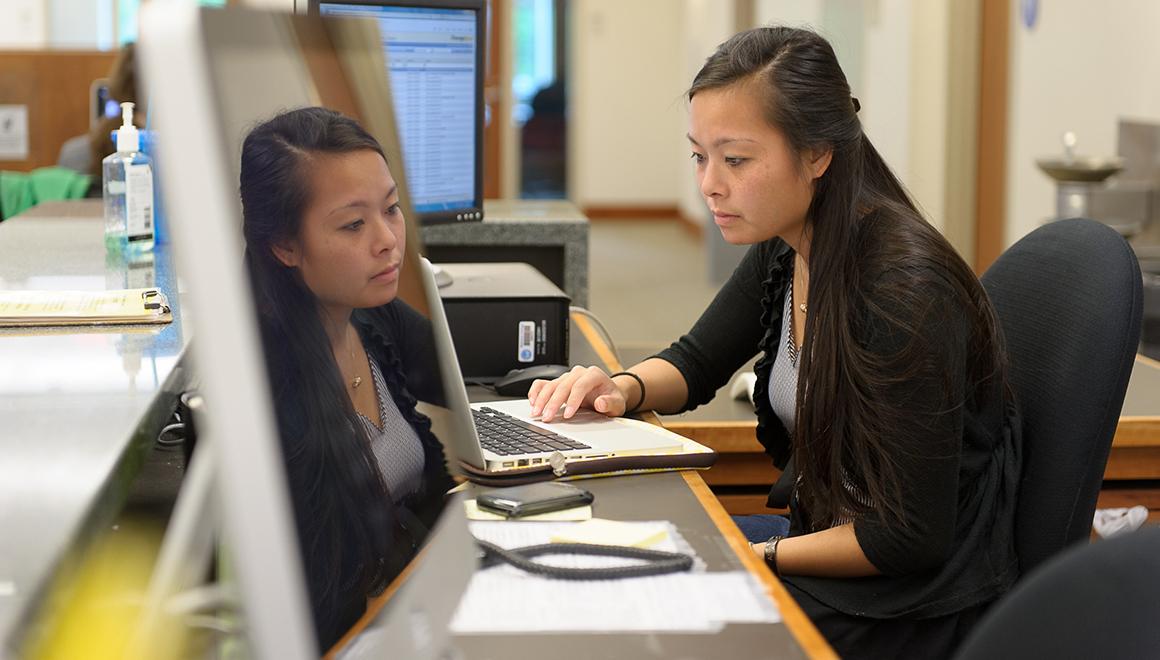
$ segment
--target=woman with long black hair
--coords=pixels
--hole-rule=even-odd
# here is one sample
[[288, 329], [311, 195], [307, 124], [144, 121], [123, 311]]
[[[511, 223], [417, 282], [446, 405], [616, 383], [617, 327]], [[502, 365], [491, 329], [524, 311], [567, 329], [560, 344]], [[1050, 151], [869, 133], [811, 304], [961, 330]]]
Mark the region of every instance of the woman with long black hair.
[[697, 183], [725, 240], [753, 247], [689, 333], [655, 356], [611, 377], [596, 367], [578, 368], [554, 381], [536, 383], [529, 394], [533, 411], [549, 421], [587, 406], [609, 415], [648, 409], [674, 414], [704, 404], [755, 353], [757, 436], [784, 475], [771, 491], [769, 505], [790, 508], [791, 516], [738, 516], [738, 525], [841, 655], [855, 657], [946, 657], [991, 602], [1011, 586], [1019, 572], [1011, 534], [1020, 464], [1019, 415], [1006, 379], [1006, 359], [996, 315], [978, 280], [945, 239], [923, 217], [863, 131], [855, 100], [830, 44], [812, 31], [773, 27], [748, 30], [722, 44], [698, 73], [689, 91], [690, 142]]
[[396, 297], [407, 235], [397, 187], [380, 145], [353, 120], [324, 108], [305, 108], [284, 113], [252, 129], [243, 143], [240, 182], [247, 264], [253, 288], [319, 645], [325, 649], [334, 644], [365, 610], [367, 598], [381, 591], [412, 557], [441, 510], [445, 492], [453, 486], [440, 443], [431, 433], [429, 420], [416, 410], [416, 398], [441, 403], [429, 322]]

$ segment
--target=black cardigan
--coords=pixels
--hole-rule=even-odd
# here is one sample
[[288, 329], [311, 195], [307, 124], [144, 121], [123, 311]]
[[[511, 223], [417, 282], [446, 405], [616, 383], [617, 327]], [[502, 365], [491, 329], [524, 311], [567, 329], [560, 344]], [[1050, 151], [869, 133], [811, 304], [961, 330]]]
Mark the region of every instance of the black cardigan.
[[[941, 376], [909, 382], [894, 400], [912, 423], [898, 429], [897, 459], [901, 467], [905, 526], [891, 524], [873, 515], [857, 519], [853, 527], [862, 550], [883, 575], [863, 578], [822, 578], [789, 576], [785, 579], [839, 612], [873, 618], [926, 618], [953, 613], [992, 600], [1009, 588], [1018, 573], [1012, 530], [1017, 486], [1020, 470], [1020, 424], [1013, 404], [1006, 403], [998, 381], [987, 396], [970, 396], [964, 379], [970, 359], [961, 318], [945, 318], [935, 324], [925, 317], [928, 336], [943, 337], [941, 354], [930, 357], [944, 368]], [[759, 352], [754, 397], [758, 421], [757, 436], [776, 466], [784, 469], [792, 456], [791, 438], [769, 404], [767, 384], [778, 347], [784, 298], [792, 270], [793, 251], [778, 238], [753, 246], [690, 332], [656, 356], [673, 364], [689, 384], [685, 411], [709, 401], [739, 367]], [[770, 492], [769, 506], [785, 507], [793, 490], [793, 466]], [[863, 340], [886, 355], [899, 338], [873, 331], [874, 322], [861, 324], [872, 334]], [[808, 512], [791, 505], [791, 536], [809, 533]], [[946, 378], [961, 383], [948, 396]], [[939, 273], [931, 274], [931, 290], [937, 292]], [[946, 409], [947, 396], [958, 399], [960, 405]]]
[[[397, 505], [389, 501], [382, 502], [402, 532], [392, 539], [390, 555], [383, 558], [392, 579], [414, 556], [442, 509], [445, 493], [455, 485], [448, 472], [442, 445], [431, 431], [431, 420], [415, 409], [418, 399], [442, 405], [444, 399], [435, 358], [433, 337], [429, 321], [399, 299], [380, 307], [354, 311], [352, 321], [359, 333], [369, 357], [377, 362], [391, 396], [402, 415], [414, 429], [423, 446], [425, 463], [419, 490]], [[285, 386], [285, 379], [293, 378], [294, 368], [285, 343], [268, 337], [264, 344], [270, 358], [270, 369], [280, 436], [291, 439], [302, 434], [307, 424], [294, 386]], [[322, 651], [332, 646], [363, 614], [369, 594], [359, 592], [350, 585], [330, 585], [337, 590], [338, 611], [323, 611], [317, 594], [311, 592], [316, 638]], [[287, 457], [287, 467], [298, 526], [301, 530], [306, 522], [300, 518], [310, 505], [301, 501], [294, 475], [301, 470]], [[309, 579], [319, 568], [312, 566], [313, 559], [304, 552], [303, 561], [311, 590], [318, 588], [317, 579]], [[357, 541], [353, 534], [346, 533], [341, 541], [342, 547], [352, 549]], [[352, 568], [357, 565], [357, 556], [344, 555], [343, 561]]]

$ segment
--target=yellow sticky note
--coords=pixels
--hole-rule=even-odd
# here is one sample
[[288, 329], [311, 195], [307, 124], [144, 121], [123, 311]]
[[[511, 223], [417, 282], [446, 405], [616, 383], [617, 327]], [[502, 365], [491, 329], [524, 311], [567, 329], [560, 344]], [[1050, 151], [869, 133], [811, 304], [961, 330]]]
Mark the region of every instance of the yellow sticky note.
[[662, 524], [647, 522], [626, 522], [594, 518], [590, 520], [573, 525], [551, 537], [553, 543], [581, 543], [619, 546], [648, 547], [666, 539], [668, 535], [667, 527]]

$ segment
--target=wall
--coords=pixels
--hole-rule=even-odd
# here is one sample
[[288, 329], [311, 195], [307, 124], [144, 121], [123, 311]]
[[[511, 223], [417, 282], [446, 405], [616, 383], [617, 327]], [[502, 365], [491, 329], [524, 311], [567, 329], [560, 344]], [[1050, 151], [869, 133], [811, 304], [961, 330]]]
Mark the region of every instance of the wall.
[[4, 0], [0, 25], [0, 49], [20, 49], [39, 48], [45, 46], [48, 38], [47, 25], [47, 8], [44, 0]]
[[1155, 39], [1160, 20], [1160, 4], [1152, 0], [1117, 0], [1108, 4], [1082, 0], [1055, 0], [1041, 3], [1038, 24], [1029, 30], [1018, 20], [1019, 2], [1012, 2], [1007, 167], [1006, 238], [1008, 246], [1054, 214], [1054, 183], [1034, 165], [1035, 158], [1062, 154], [1061, 133], [1070, 130], [1077, 134], [1079, 152], [1095, 155], [1115, 155], [1119, 117], [1160, 122], [1160, 39]]
[[[729, 3], [718, 0], [686, 0], [681, 51], [684, 57], [679, 91], [684, 93], [708, 56], [724, 41], [735, 32], [736, 17]], [[685, 136], [688, 132], [688, 106], [683, 96], [680, 103], [680, 130], [672, 158], [680, 164], [674, 184], [677, 194], [677, 207], [684, 218], [707, 225], [710, 219], [705, 203], [695, 182], [694, 171], [689, 144]]]
[[51, 47], [71, 49], [87, 49], [108, 50], [114, 48], [114, 0], [45, 0], [48, 19], [48, 42]]
[[866, 3], [864, 18], [864, 33], [862, 45], [863, 66], [856, 84], [852, 79], [854, 95], [859, 98], [862, 108], [859, 114], [865, 131], [876, 148], [905, 183], [913, 178], [910, 149], [913, 138], [910, 132], [912, 112], [908, 100], [912, 94], [912, 47], [911, 30], [913, 9], [911, 0], [876, 0]]
[[[704, 220], [703, 206], [686, 161], [687, 109], [682, 94], [707, 56], [737, 29], [732, 3], [706, 0], [633, 0], [574, 0], [570, 30], [571, 94], [569, 173], [570, 197], [582, 206], [676, 205], [686, 217]], [[863, 106], [862, 119], [868, 135], [905, 181], [910, 175], [910, 107], [911, 29], [914, 0], [756, 0], [751, 10], [755, 25], [771, 23], [811, 26], [830, 38]], [[660, 55], [676, 51], [677, 59]]]
[[858, 97], [862, 107], [860, 117], [865, 131], [880, 152], [905, 181], [909, 174], [910, 89], [912, 0], [756, 0], [755, 5], [755, 25], [772, 24], [812, 28], [830, 40], [854, 95]]
[[570, 79], [568, 129], [568, 198], [581, 206], [673, 206], [677, 204], [679, 186], [685, 163], [674, 156], [685, 140], [684, 105], [681, 96], [686, 84], [684, 59], [679, 52], [683, 27], [683, 4], [669, 0], [573, 0], [569, 30]]

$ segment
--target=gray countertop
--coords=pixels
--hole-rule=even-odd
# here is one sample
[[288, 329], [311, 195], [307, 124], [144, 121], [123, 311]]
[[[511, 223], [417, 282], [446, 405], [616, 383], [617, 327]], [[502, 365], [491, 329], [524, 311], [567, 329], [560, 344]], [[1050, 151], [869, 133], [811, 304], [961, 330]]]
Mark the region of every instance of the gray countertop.
[[[563, 270], [563, 282], [556, 282], [571, 296], [573, 304], [583, 306], [588, 305], [588, 261], [589, 229], [587, 217], [572, 203], [564, 200], [485, 200], [483, 221], [424, 226], [421, 231], [423, 239], [427, 246], [490, 247], [504, 246], [532, 248], [549, 247], [559, 248], [562, 252]], [[513, 258], [500, 261], [517, 261]]]
[[166, 293], [174, 310], [174, 322], [163, 326], [80, 327], [63, 329], [0, 329], [0, 537], [0, 657], [19, 635], [21, 621], [61, 562], [116, 515], [130, 482], [187, 379], [178, 361], [189, 339], [184, 329], [172, 263], [166, 246], [158, 246], [151, 258], [132, 263], [105, 254], [100, 201], [45, 204], [0, 224], [0, 290], [99, 290], [156, 285]]

